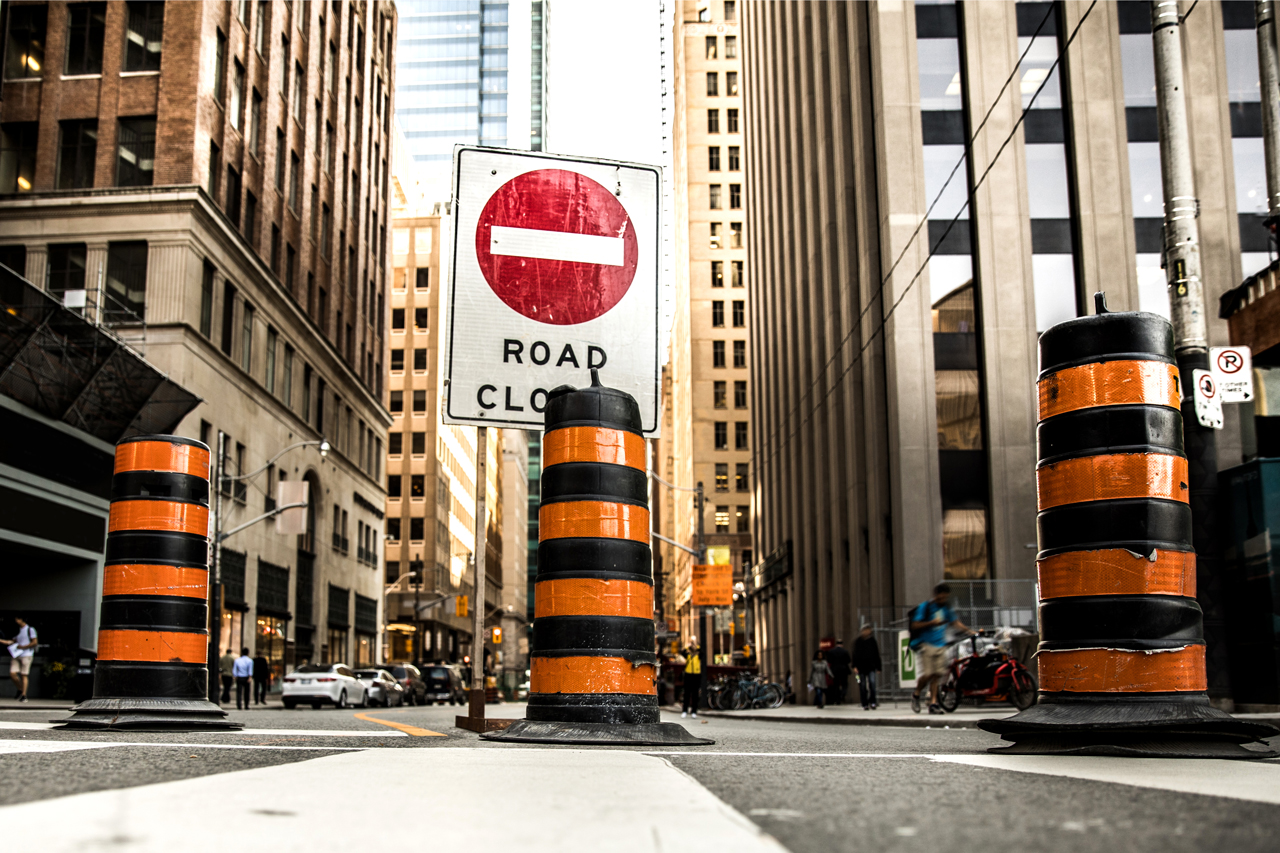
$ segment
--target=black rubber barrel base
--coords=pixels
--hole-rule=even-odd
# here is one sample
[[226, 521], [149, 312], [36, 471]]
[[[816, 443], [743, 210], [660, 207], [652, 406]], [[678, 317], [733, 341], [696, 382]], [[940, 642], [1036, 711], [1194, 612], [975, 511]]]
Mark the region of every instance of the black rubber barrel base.
[[90, 700], [74, 707], [70, 719], [51, 721], [64, 723], [62, 728], [73, 729], [148, 731], [198, 731], [237, 730], [243, 728], [243, 723], [228, 720], [226, 711], [206, 699], [136, 699], [103, 698]]
[[1017, 754], [1056, 754], [1139, 756], [1149, 757], [1270, 758], [1280, 754], [1261, 741], [1280, 735], [1280, 730], [1270, 724], [1241, 721], [1209, 705], [1182, 701], [1159, 702], [1091, 701], [1075, 702], [1045, 701], [1007, 719], [978, 721], [978, 728], [999, 734], [1013, 746], [991, 748], [990, 752]]
[[580, 722], [560, 722], [525, 719], [516, 722], [505, 729], [482, 734], [480, 739], [503, 742], [560, 744], [569, 745], [700, 746], [714, 744], [714, 740], [695, 737], [679, 724], [662, 722], [634, 725]]
[[527, 720], [543, 722], [584, 723], [615, 725], [646, 725], [657, 724], [660, 720], [660, 713], [656, 695], [614, 694], [545, 694], [531, 693], [528, 698], [526, 713]]

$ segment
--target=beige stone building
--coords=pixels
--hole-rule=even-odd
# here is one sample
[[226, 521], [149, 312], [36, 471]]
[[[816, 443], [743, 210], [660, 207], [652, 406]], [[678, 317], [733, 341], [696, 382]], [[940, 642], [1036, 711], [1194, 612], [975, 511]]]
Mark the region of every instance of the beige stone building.
[[[864, 618], [885, 626], [944, 578], [958, 580], [972, 603], [1030, 611], [1036, 552], [1035, 445], [1037, 334], [1055, 323], [1093, 311], [1092, 293], [1104, 289], [1113, 310], [1169, 311], [1159, 259], [1162, 207], [1149, 2], [748, 3], [743, 11], [747, 150], [751, 365], [757, 547], [762, 557], [748, 587], [766, 671], [800, 670], [823, 637], [852, 635]], [[1252, 3], [1183, 3], [1186, 73], [1210, 334], [1213, 345], [1227, 344], [1227, 324], [1217, 318], [1218, 295], [1267, 263], [1258, 78]], [[1237, 464], [1247, 449], [1234, 408], [1217, 440], [1220, 466]], [[1215, 620], [1206, 615], [1212, 668]]]
[[[670, 435], [664, 434], [661, 451], [671, 458], [664, 478], [683, 488], [703, 487], [702, 523], [708, 562], [733, 565], [736, 581], [752, 563], [750, 419], [748, 373], [745, 217], [745, 156], [739, 25], [736, 2], [685, 0], [674, 5], [672, 82], [674, 89], [673, 137], [675, 218], [675, 303], [670, 355]], [[665, 600], [666, 614], [686, 637], [697, 631], [711, 653], [729, 656], [742, 640], [742, 602], [738, 603], [735, 642], [726, 613], [702, 613], [691, 605], [691, 555], [664, 543], [658, 546], [675, 595]], [[699, 548], [698, 512], [694, 494], [679, 490], [668, 495], [662, 533], [682, 544]]]
[[[271, 519], [228, 538], [221, 559], [221, 647], [248, 647], [267, 656], [278, 674], [302, 659], [373, 663], [378, 654], [384, 444], [389, 417], [381, 404], [385, 338], [387, 171], [396, 17], [392, 2], [273, 3], [6, 3], [7, 37], [0, 121], [0, 238], [7, 261], [22, 266], [28, 279], [114, 331], [203, 401], [175, 430], [223, 449], [225, 471], [245, 478], [224, 484], [223, 530], [272, 510], [280, 481], [305, 480], [311, 485], [305, 535], [278, 535]], [[333, 445], [325, 458], [316, 451], [321, 438]]]

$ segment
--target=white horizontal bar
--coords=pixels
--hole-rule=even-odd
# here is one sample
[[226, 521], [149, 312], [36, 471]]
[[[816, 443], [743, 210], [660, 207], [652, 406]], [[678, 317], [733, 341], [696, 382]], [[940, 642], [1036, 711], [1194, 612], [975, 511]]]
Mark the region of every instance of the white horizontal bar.
[[490, 254], [616, 266], [623, 266], [625, 242], [623, 238], [534, 229], [491, 226]]

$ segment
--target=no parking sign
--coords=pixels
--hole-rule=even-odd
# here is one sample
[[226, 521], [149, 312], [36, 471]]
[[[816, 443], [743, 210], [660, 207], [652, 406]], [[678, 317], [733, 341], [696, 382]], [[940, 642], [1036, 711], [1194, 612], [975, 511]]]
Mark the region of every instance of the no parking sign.
[[520, 428], [542, 428], [547, 391], [565, 383], [579, 387], [590, 384], [589, 370], [597, 367], [603, 384], [631, 393], [639, 403], [645, 433], [656, 433], [658, 426], [658, 276], [660, 172], [656, 167], [610, 161], [463, 146], [455, 154], [453, 237], [446, 373], [445, 422]]

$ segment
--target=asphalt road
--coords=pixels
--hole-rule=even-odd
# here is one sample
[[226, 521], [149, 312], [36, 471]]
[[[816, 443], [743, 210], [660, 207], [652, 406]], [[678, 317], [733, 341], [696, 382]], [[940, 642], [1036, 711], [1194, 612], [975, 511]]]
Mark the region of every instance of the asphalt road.
[[[1211, 847], [1238, 853], [1275, 850], [1280, 826], [1280, 761], [1255, 762], [1016, 758], [985, 754], [999, 739], [982, 731], [810, 724], [716, 718], [685, 722], [696, 735], [715, 738], [713, 747], [638, 750], [653, 758], [632, 757], [671, 775], [652, 782], [661, 789], [690, 777], [699, 784], [653, 815], [654, 838], [630, 849], [706, 849], [691, 822], [672, 837], [658, 838], [663, 822], [674, 822], [684, 806], [709, 792], [730, 808], [705, 823], [731, 833], [740, 814], [795, 853], [840, 851], [1035, 850], [1199, 851]], [[303, 782], [268, 782], [260, 773], [320, 784], [328, 773], [376, 759], [435, 792], [422, 816], [448, 817], [449, 796], [470, 797], [462, 769], [482, 761], [489, 767], [473, 795], [499, 823], [516, 800], [536, 798], [541, 780], [587, 798], [575, 811], [578, 831], [589, 832], [597, 809], [602, 834], [627, 796], [625, 783], [615, 791], [582, 782], [584, 772], [633, 774], [609, 748], [557, 752], [557, 747], [494, 744], [452, 726], [457, 707], [286, 711], [277, 707], [231, 714], [247, 728], [239, 734], [94, 733], [47, 728], [62, 712], [0, 710], [0, 773], [8, 783], [0, 814], [13, 820], [51, 799], [127, 788], [179, 792], [203, 778], [226, 773], [225, 790], [254, 790], [254, 814], [292, 816], [295, 810], [272, 810], [278, 786]], [[528, 785], [502, 776], [507, 760], [475, 750], [539, 750], [508, 760], [530, 774]], [[90, 797], [63, 801], [71, 811], [108, 807]], [[520, 716], [520, 707], [490, 706], [491, 716]], [[518, 839], [522, 827], [499, 824], [509, 842]], [[157, 849], [140, 842], [112, 844], [115, 849]], [[60, 827], [44, 825], [42, 839], [57, 839]], [[367, 778], [357, 784], [376, 792], [380, 778]], [[287, 765], [297, 765], [306, 775], [290, 776]], [[307, 849], [330, 849], [322, 838]], [[336, 777], [328, 788], [351, 783]], [[450, 753], [397, 752], [444, 749]]]

